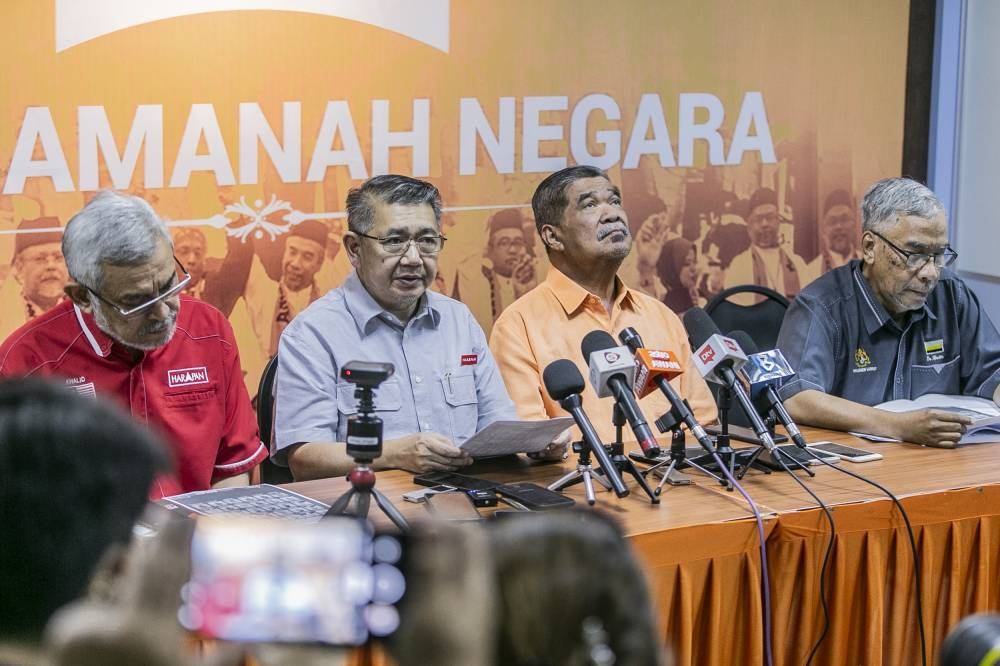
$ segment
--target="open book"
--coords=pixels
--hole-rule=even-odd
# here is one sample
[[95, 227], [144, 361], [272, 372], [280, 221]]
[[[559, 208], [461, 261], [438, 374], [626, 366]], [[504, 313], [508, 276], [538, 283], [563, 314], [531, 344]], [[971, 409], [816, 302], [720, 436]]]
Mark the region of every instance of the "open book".
[[[957, 412], [971, 417], [975, 421], [968, 428], [962, 439], [958, 442], [958, 446], [987, 442], [1000, 442], [1000, 410], [993, 401], [972, 396], [933, 394], [926, 394], [914, 400], [901, 399], [885, 402], [875, 406], [876, 408], [894, 412], [903, 412], [929, 408]], [[865, 438], [880, 441], [896, 441], [889, 438], [880, 437], [859, 433], [852, 433]]]

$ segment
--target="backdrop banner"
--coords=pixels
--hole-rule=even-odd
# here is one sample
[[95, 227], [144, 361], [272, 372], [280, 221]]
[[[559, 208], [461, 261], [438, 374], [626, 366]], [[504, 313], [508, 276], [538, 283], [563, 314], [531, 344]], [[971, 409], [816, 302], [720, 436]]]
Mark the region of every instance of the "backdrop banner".
[[547, 266], [530, 208], [531, 194], [545, 175], [573, 163], [597, 165], [621, 187], [635, 243], [621, 277], [680, 312], [733, 285], [757, 282], [792, 297], [815, 276], [855, 256], [859, 233], [858, 198], [875, 179], [898, 174], [901, 160], [909, 1], [804, 3], [794, 0], [709, 0], [635, 1], [622, 8], [588, 0], [518, 3], [385, 0], [145, 0], [13, 0], [0, 6], [4, 57], [0, 69], [0, 336], [54, 305], [66, 276], [58, 244], [59, 229], [99, 189], [112, 188], [144, 196], [172, 227], [179, 258], [194, 276], [191, 292], [222, 309], [236, 329], [251, 394], [286, 321], [351, 271], [341, 246], [346, 192], [370, 176], [392, 172], [428, 179], [443, 192], [445, 244], [434, 289], [465, 301], [488, 334], [498, 311], [543, 279]]

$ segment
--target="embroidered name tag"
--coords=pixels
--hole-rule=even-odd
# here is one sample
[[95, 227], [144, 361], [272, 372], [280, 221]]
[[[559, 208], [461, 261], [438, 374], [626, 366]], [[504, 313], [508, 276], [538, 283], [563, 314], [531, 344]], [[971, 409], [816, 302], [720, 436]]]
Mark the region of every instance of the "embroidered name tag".
[[206, 366], [188, 368], [171, 370], [168, 371], [168, 387], [177, 387], [198, 384], [205, 384], [209, 382]]
[[462, 355], [460, 361], [461, 366], [473, 365], [477, 365], [478, 361], [478, 354], [468, 354], [466, 355]]

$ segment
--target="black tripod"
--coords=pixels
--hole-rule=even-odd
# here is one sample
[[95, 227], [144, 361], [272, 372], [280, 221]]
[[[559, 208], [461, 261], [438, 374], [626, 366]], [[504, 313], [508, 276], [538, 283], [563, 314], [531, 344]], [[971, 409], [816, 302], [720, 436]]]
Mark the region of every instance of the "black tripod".
[[711, 477], [721, 481], [721, 479], [697, 462], [686, 457], [685, 434], [681, 427], [681, 422], [675, 408], [656, 419], [655, 424], [661, 433], [671, 432], [671, 446], [668, 458], [644, 471], [647, 476], [651, 473], [667, 465], [666, 469], [662, 473], [662, 479], [654, 491], [656, 495], [660, 495], [664, 484], [677, 485], [691, 485], [691, 479], [679, 471], [690, 467], [698, 470]]
[[389, 364], [379, 364], [352, 362], [345, 365], [341, 373], [341, 377], [358, 384], [354, 396], [359, 401], [357, 414], [348, 417], [346, 442], [348, 454], [352, 456], [357, 466], [346, 476], [352, 487], [333, 503], [325, 516], [349, 515], [367, 519], [372, 496], [381, 511], [402, 531], [408, 531], [408, 523], [387, 498], [375, 488], [376, 476], [369, 464], [382, 454], [382, 420], [374, 414], [373, 389], [392, 374], [395, 369]]
[[[402, 531], [408, 531], [408, 525], [406, 521], [396, 508], [386, 496], [374, 488], [376, 481], [375, 473], [366, 462], [355, 459], [358, 465], [346, 476], [352, 487], [335, 501], [324, 516], [348, 515], [366, 519], [369, 512], [371, 498], [374, 497], [377, 507]], [[351, 508], [351, 500], [356, 498], [356, 502]]]
[[593, 469], [590, 459], [590, 448], [585, 442], [579, 441], [572, 444], [572, 450], [578, 454], [578, 461], [576, 469], [568, 473], [550, 485], [548, 489], [554, 491], [559, 491], [581, 482], [584, 484], [586, 499], [589, 505], [594, 505], [596, 501], [593, 484], [594, 479], [607, 489], [611, 491], [611, 484], [600, 472]]
[[610, 458], [620, 474], [628, 473], [635, 479], [641, 489], [647, 494], [652, 504], [660, 504], [659, 498], [652, 490], [647, 483], [643, 473], [638, 470], [632, 461], [623, 453], [622, 431], [626, 421], [625, 415], [616, 402], [613, 411], [612, 421], [615, 427], [615, 441], [606, 447]]
[[[752, 449], [734, 450], [730, 444], [729, 424], [728, 415], [732, 402], [732, 393], [728, 387], [722, 386], [720, 390], [718, 406], [720, 431], [716, 438], [716, 453], [721, 462], [729, 471], [731, 476], [737, 479], [742, 479], [748, 470], [753, 467], [762, 471], [766, 474], [770, 474], [771, 470], [757, 461], [764, 447], [756, 447]], [[714, 457], [706, 454], [688, 462], [710, 469], [718, 469], [718, 465]], [[725, 486], [728, 491], [732, 491], [733, 487], [720, 468], [718, 479]]]

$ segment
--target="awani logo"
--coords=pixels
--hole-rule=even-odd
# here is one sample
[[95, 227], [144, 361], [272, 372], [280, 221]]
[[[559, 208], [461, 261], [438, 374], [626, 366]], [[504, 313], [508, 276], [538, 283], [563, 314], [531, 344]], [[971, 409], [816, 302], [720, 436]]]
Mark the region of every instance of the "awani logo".
[[199, 384], [207, 384], [209, 381], [206, 366], [178, 369], [168, 371], [168, 387], [176, 387]]
[[617, 352], [611, 351], [606, 351], [604, 354], [605, 361], [610, 364], [616, 363], [621, 357]]
[[856, 368], [864, 368], [870, 365], [871, 359], [867, 352], [863, 348], [858, 348], [855, 353], [854, 357], [855, 363]]
[[710, 363], [714, 359], [715, 353], [715, 349], [710, 345], [706, 345], [699, 353], [699, 357], [704, 364]]
[[195, 2], [188, 0], [55, 0], [56, 53], [117, 31], [161, 20], [211, 12], [258, 10], [271, 10], [308, 13], [348, 19], [398, 33], [426, 44], [445, 53], [449, 52], [449, 0], [381, 0], [377, 3], [370, 0], [199, 0]]

